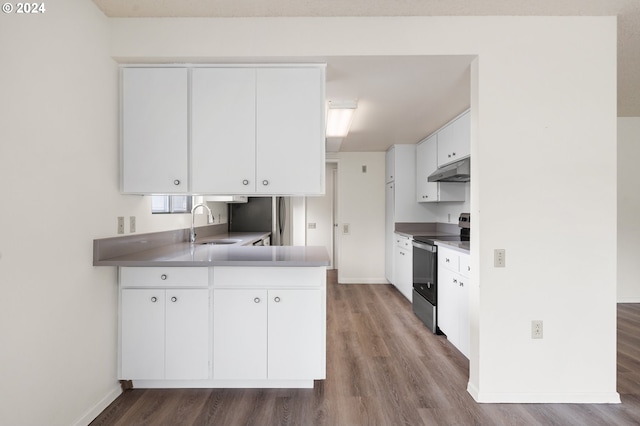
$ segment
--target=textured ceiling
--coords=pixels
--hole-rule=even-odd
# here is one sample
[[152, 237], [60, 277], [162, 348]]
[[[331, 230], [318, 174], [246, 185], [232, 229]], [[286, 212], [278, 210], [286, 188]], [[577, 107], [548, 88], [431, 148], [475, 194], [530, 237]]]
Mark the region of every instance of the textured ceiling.
[[[640, 116], [640, 0], [401, 0], [150, 0], [92, 0], [108, 17], [287, 17], [386, 16], [451, 16], [456, 15], [479, 16], [500, 15], [583, 16], [618, 16], [618, 116]], [[374, 114], [376, 98], [398, 90], [410, 93], [417, 81], [410, 75], [401, 75], [388, 87], [382, 88], [386, 93], [374, 93], [379, 86], [370, 83], [383, 74], [389, 83], [390, 71], [382, 58], [366, 64], [348, 59], [324, 58], [328, 65], [327, 96], [340, 97], [343, 93], [356, 92], [362, 97], [370, 90], [370, 109]], [[356, 117], [352, 131], [344, 142], [341, 150], [383, 150], [390, 143], [412, 143], [444, 123], [440, 116], [428, 122], [415, 120], [413, 127], [408, 121], [412, 117], [396, 118], [407, 121], [403, 133], [395, 133], [374, 117], [358, 122]], [[429, 60], [421, 60], [411, 65], [417, 69], [428, 70], [435, 75], [439, 72], [455, 76], [459, 84], [453, 97], [449, 97], [445, 113], [451, 117], [461, 111], [461, 105], [468, 103], [468, 91], [465, 97], [460, 88], [468, 90], [468, 76], [463, 75], [468, 62], [450, 62], [444, 61], [437, 64]], [[433, 103], [425, 103], [416, 98], [413, 104], [408, 104], [402, 109], [434, 113]], [[425, 87], [423, 93], [435, 101], [442, 94]], [[338, 87], [329, 80], [332, 72], [340, 74], [342, 78]], [[380, 136], [378, 145], [372, 146], [371, 134], [384, 134], [385, 143]], [[358, 137], [369, 137], [367, 145], [359, 144]], [[393, 72], [400, 72], [397, 66]]]

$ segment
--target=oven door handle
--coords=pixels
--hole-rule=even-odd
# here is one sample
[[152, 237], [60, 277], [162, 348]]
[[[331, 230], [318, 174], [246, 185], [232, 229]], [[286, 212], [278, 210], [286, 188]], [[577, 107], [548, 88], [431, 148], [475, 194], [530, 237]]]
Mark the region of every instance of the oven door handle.
[[437, 246], [428, 244], [420, 243], [421, 242], [412, 241], [413, 247], [429, 251], [430, 252], [435, 253], [437, 250]]

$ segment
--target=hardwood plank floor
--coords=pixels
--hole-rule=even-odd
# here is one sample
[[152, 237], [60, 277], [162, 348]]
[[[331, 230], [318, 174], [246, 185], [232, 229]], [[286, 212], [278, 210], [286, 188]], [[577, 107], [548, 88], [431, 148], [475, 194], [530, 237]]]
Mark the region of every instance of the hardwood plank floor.
[[316, 382], [314, 389], [199, 389], [153, 390], [135, 389], [125, 392], [95, 419], [92, 425], [398, 425], [563, 425], [640, 425], [640, 304], [618, 304], [618, 388], [623, 404], [477, 404], [466, 391], [468, 376], [468, 361], [442, 336], [433, 335], [415, 317], [407, 300], [390, 285], [337, 285], [335, 271], [329, 271], [327, 294], [327, 380]]

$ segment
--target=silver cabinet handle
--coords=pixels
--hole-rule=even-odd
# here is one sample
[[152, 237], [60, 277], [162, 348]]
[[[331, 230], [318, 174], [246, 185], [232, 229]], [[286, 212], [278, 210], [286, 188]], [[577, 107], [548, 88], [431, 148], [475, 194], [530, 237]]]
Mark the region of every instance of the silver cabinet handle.
[[259, 297], [255, 297], [254, 300], [255, 303], [260, 303], [261, 299]]
[[263, 180], [262, 183], [265, 187], [266, 186], [269, 184], [269, 181], [267, 180]]
[[458, 280], [457, 279], [453, 279], [453, 283], [457, 284], [458, 282]]
[[281, 298], [276, 296], [274, 299], [274, 300], [276, 303], [280, 302], [281, 299], [279, 299]]
[[174, 185], [178, 186], [176, 185], [180, 185], [180, 180], [176, 179], [177, 180], [174, 180], [173, 184], [174, 182]]
[[460, 287], [464, 287], [464, 283], [461, 281], [460, 280], [459, 285]]
[[151, 303], [152, 301], [153, 303], [157, 302], [157, 297], [153, 296], [155, 297], [151, 297], [150, 301], [151, 299]]
[[246, 186], [247, 185], [249, 184], [249, 180], [245, 179], [242, 181], [242, 184]]
[[166, 280], [167, 279], [167, 275], [166, 274], [162, 274], [160, 278], [163, 280]]
[[173, 302], [177, 302], [177, 297], [173, 296], [175, 297], [171, 297], [171, 301]]
[[445, 258], [445, 262], [448, 263], [450, 262], [450, 259], [449, 258]]

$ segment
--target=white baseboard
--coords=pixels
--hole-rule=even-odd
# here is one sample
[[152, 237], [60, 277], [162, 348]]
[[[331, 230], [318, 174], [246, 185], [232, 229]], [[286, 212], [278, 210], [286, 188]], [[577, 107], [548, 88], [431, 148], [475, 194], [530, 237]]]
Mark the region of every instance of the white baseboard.
[[626, 297], [622, 298], [619, 298], [617, 302], [618, 303], [640, 303], [640, 297]]
[[477, 403], [560, 403], [565, 404], [569, 403], [586, 404], [621, 404], [619, 392], [587, 393], [480, 393], [477, 388], [468, 382], [467, 390]]
[[122, 392], [121, 386], [118, 383], [113, 389], [98, 402], [85, 413], [80, 419], [73, 423], [74, 426], [85, 426], [89, 424], [117, 398]]
[[338, 283], [341, 284], [390, 284], [387, 280], [383, 278], [338, 278]]

